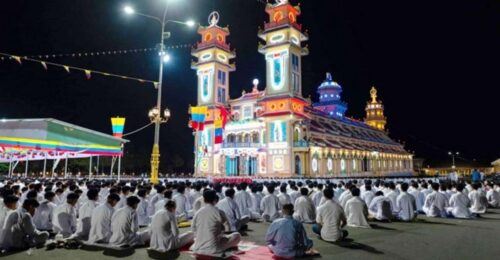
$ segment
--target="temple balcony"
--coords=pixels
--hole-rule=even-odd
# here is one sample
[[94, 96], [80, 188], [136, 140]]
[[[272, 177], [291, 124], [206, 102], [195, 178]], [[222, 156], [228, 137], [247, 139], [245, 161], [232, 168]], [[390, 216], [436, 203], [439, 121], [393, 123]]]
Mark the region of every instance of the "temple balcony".
[[300, 31], [302, 31], [302, 25], [297, 23], [292, 22], [287, 19], [282, 19], [281, 21], [277, 22], [273, 22], [265, 23], [264, 25], [264, 29], [265, 31], [281, 27], [287, 25], [291, 26]]
[[263, 146], [262, 144], [258, 143], [250, 143], [246, 142], [248, 143], [223, 143], [223, 148], [259, 148]]
[[219, 47], [229, 52], [231, 52], [230, 48], [230, 44], [218, 41], [214, 39], [214, 40], [209, 41], [205, 42], [198, 42], [197, 45], [197, 49], [203, 49], [211, 47]]

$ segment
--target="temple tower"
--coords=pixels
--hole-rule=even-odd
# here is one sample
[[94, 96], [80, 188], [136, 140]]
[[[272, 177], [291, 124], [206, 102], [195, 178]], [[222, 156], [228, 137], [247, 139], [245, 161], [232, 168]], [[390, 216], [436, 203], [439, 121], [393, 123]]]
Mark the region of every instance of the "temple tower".
[[365, 122], [369, 125], [379, 130], [384, 131], [387, 120], [385, 116], [384, 115], [384, 107], [381, 101], [377, 100], [377, 91], [375, 87], [372, 87], [370, 91], [371, 99], [372, 100], [367, 103], [366, 110], [366, 115]]
[[319, 95], [319, 102], [314, 104], [314, 108], [323, 112], [330, 117], [343, 117], [347, 109], [347, 104], [341, 100], [342, 87], [338, 83], [333, 80], [331, 73], [327, 73], [326, 78], [318, 88], [317, 92]]
[[218, 12], [212, 12], [209, 17], [209, 26], [200, 26], [197, 32], [201, 35], [202, 39], [192, 51], [192, 54], [197, 60], [192, 63], [192, 68], [196, 70], [198, 79], [197, 94], [197, 106], [207, 106], [204, 130], [195, 132], [195, 174], [205, 176], [209, 174], [220, 174], [219, 166], [220, 162], [218, 154], [220, 149], [220, 145], [215, 145], [215, 139], [214, 120], [220, 119], [221, 114], [220, 106], [227, 107], [229, 96], [229, 73], [235, 70], [235, 65], [229, 62], [235, 57], [235, 53], [231, 50], [230, 46], [227, 42], [227, 37], [230, 35], [228, 27], [220, 27], [218, 24], [220, 17]]

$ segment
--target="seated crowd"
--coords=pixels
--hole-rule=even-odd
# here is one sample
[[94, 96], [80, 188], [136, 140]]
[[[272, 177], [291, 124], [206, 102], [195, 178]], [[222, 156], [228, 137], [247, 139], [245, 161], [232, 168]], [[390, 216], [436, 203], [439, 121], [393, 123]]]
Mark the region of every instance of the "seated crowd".
[[[154, 251], [163, 252], [190, 247], [194, 254], [220, 256], [229, 250], [237, 249], [241, 238], [240, 233], [246, 231], [249, 221], [262, 221], [271, 223], [264, 238], [273, 254], [280, 257], [291, 258], [317, 253], [313, 248], [313, 241], [307, 236], [303, 223], [313, 224], [312, 231], [325, 241], [338, 242], [349, 236], [344, 227], [370, 228], [368, 221], [413, 221], [419, 213], [431, 217], [462, 218], [475, 218], [486, 212], [487, 208], [498, 208], [500, 204], [500, 189], [498, 184], [489, 183], [439, 182], [427, 180], [408, 179], [396, 182], [379, 180], [321, 181], [264, 181], [248, 183], [212, 183], [205, 180], [168, 181], [152, 186], [147, 182], [137, 181], [122, 182], [106, 181], [8, 180], [0, 183], [0, 249], [5, 250], [18, 250], [45, 245], [50, 238], [59, 241], [78, 241], [85, 244], [119, 248], [145, 246]], [[179, 232], [179, 223], [190, 221], [192, 231]]]

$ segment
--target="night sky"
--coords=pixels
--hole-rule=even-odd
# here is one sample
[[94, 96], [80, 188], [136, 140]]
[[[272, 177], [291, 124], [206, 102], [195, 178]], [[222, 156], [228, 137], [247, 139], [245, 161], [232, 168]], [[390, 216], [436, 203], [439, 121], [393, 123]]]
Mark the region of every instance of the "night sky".
[[[334, 78], [343, 88], [343, 99], [349, 104], [347, 115], [359, 119], [363, 118], [370, 87], [375, 85], [385, 106], [390, 134], [395, 140], [405, 141], [407, 149], [431, 161], [448, 161], [447, 151], [461, 151], [462, 162], [482, 161], [489, 163], [500, 156], [498, 101], [500, 47], [500, 2], [495, 0], [405, 1], [301, 0], [303, 15], [299, 20], [310, 34], [309, 47], [311, 54], [303, 59], [303, 95], [317, 99], [316, 88], [322, 81], [326, 72], [331, 72]], [[12, 0], [3, 2], [0, 11], [0, 52], [21, 55], [37, 55], [151, 48], [159, 41], [160, 25], [140, 17], [128, 17], [122, 13], [123, 4], [132, 4], [140, 12], [158, 15], [164, 0], [123, 1], [119, 0], [59, 0], [43, 1]], [[63, 69], [51, 67], [46, 72], [40, 64], [24, 62], [22, 66], [13, 61], [0, 61], [0, 118], [34, 118], [51, 117], [100, 131], [111, 133], [110, 117], [119, 115], [127, 118], [126, 132], [148, 124], [147, 111], [155, 105], [156, 92], [152, 85], [94, 75], [88, 81], [82, 72], [66, 73]], [[220, 25], [229, 25], [231, 46], [236, 49], [236, 71], [230, 77], [232, 98], [238, 97], [244, 89], [250, 91], [252, 79], [256, 77], [264, 83], [265, 69], [264, 57], [257, 52], [257, 31], [267, 17], [261, 0], [178, 0], [171, 4], [169, 18], [180, 20], [191, 18], [206, 25], [210, 11], [217, 10], [221, 13]], [[193, 137], [188, 126], [188, 105], [196, 102], [196, 75], [190, 68], [191, 58], [189, 48], [171, 50], [172, 62], [166, 66], [163, 103], [172, 110], [172, 119], [162, 127], [161, 140], [162, 163], [161, 170], [190, 171], [193, 164]], [[49, 61], [153, 80], [157, 80], [158, 53], [148, 52], [86, 57], [48, 58]], [[153, 127], [129, 137], [124, 162], [127, 169], [148, 169], [153, 134]], [[195, 30], [171, 24], [172, 37], [166, 45], [194, 43], [200, 39]]]

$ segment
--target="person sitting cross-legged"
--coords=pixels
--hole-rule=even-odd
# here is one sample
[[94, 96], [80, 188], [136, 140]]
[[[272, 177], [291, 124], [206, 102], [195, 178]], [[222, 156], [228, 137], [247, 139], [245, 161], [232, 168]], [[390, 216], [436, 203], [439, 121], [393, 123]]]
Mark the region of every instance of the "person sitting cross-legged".
[[111, 228], [112, 234], [109, 240], [109, 244], [113, 246], [124, 247], [132, 247], [145, 245], [149, 240], [149, 230], [143, 231], [139, 231], [138, 220], [136, 210], [140, 200], [137, 196], [131, 196], [126, 199], [126, 206], [123, 207], [115, 211], [112, 217], [111, 224]]
[[347, 237], [348, 233], [347, 231], [342, 229], [347, 223], [346, 217], [344, 211], [338, 202], [333, 201], [334, 193], [333, 189], [328, 188], [323, 191], [323, 197], [326, 201], [317, 209], [316, 222], [312, 228], [313, 232], [319, 235], [324, 240], [330, 242], [336, 242], [341, 240]]
[[114, 212], [114, 206], [117, 205], [120, 200], [120, 196], [117, 194], [109, 194], [106, 201], [102, 204], [94, 209], [92, 215], [90, 225], [89, 238], [87, 242], [90, 244], [99, 243], [108, 243], [112, 233], [111, 228], [112, 217]]
[[293, 218], [294, 208], [292, 204], [287, 204], [282, 207], [283, 218], [275, 219], [268, 229], [265, 237], [266, 243], [275, 256], [283, 258], [290, 258], [290, 259], [316, 253], [312, 249], [313, 241], [308, 238], [305, 230], [301, 222]]
[[151, 224], [151, 232], [150, 249], [156, 251], [164, 253], [165, 252], [173, 250], [176, 250], [194, 242], [194, 233], [190, 231], [180, 235], [177, 224], [176, 211], [176, 202], [171, 200], [166, 202], [164, 209], [159, 211], [153, 216]]
[[368, 213], [368, 209], [366, 204], [360, 197], [359, 199], [360, 194], [360, 190], [357, 188], [353, 188], [351, 191], [353, 197], [346, 202], [344, 210], [347, 218], [347, 225], [352, 227], [371, 228], [367, 221]]

